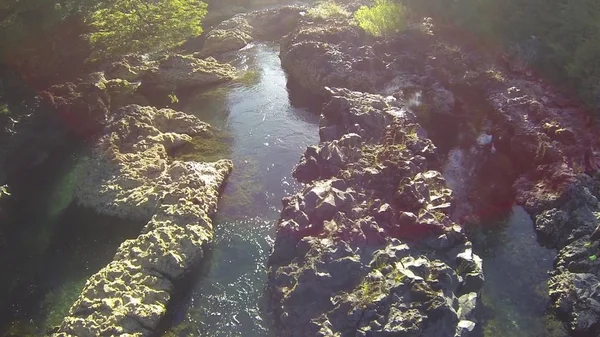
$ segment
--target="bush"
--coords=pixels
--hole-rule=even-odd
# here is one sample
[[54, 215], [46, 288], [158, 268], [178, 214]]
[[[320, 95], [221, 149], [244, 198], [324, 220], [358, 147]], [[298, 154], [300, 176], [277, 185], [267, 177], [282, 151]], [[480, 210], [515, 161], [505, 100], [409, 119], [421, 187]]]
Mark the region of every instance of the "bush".
[[138, 0], [116, 0], [111, 5], [92, 13], [91, 20], [94, 31], [89, 37], [94, 50], [93, 59], [99, 59], [109, 56], [116, 56], [132, 52], [152, 52], [165, 50], [176, 46], [182, 43], [188, 38], [202, 34], [201, 21], [207, 13], [207, 4], [198, 0], [158, 0], [154, 1]]
[[402, 32], [406, 27], [406, 9], [403, 5], [387, 0], [376, 0], [374, 7], [361, 6], [354, 16], [355, 20], [360, 27], [368, 33], [374, 36], [380, 37]]
[[336, 19], [344, 19], [350, 17], [350, 13], [343, 7], [332, 0], [325, 1], [320, 1], [316, 7], [312, 8], [307, 11], [307, 16], [313, 19], [327, 20]]

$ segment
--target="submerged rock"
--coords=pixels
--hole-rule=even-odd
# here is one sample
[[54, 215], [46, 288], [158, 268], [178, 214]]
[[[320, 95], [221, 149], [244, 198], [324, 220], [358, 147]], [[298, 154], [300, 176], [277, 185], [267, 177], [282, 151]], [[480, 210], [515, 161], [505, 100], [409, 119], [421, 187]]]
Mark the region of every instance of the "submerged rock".
[[[479, 293], [483, 284], [482, 260], [472, 253], [471, 244], [463, 233], [461, 227], [450, 220], [445, 213], [452, 200], [452, 195], [440, 173], [427, 169], [428, 161], [423, 155], [430, 155], [435, 149], [430, 140], [417, 136], [418, 125], [404, 115], [389, 112], [401, 110], [401, 106], [386, 104], [383, 97], [331, 88], [331, 98], [322, 115], [328, 127], [335, 127], [340, 133], [322, 133], [321, 144], [307, 149], [294, 175], [307, 184], [300, 193], [284, 199], [274, 247], [269, 260], [269, 278], [267, 292], [278, 336], [390, 336], [394, 335], [435, 336], [467, 336], [477, 323], [473, 312], [479, 303]], [[418, 203], [408, 202], [406, 198], [398, 196], [398, 191], [406, 191], [409, 186], [415, 186]]]
[[119, 110], [112, 116], [103, 136], [97, 141], [92, 155], [83, 165], [85, 174], [76, 191], [77, 202], [102, 214], [147, 221], [141, 235], [121, 244], [111, 263], [88, 279], [82, 293], [71, 308], [55, 336], [97, 336], [114, 335], [151, 336], [163, 317], [176, 282], [203, 259], [208, 245], [212, 240], [212, 225], [210, 217], [215, 213], [220, 190], [233, 165], [228, 159], [210, 163], [184, 162], [171, 160], [168, 151], [189, 141], [195, 136], [208, 135], [211, 127], [194, 117], [177, 111], [130, 105]]

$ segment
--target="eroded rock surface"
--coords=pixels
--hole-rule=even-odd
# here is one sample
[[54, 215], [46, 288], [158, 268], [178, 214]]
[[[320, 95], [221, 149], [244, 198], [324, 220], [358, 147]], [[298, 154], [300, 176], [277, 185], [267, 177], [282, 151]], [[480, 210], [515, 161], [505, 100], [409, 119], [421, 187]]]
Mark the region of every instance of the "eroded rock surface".
[[[472, 174], [463, 184], [476, 187], [478, 198], [491, 201], [495, 212], [502, 212], [502, 207], [509, 207], [514, 199], [525, 208], [534, 219], [539, 239], [543, 244], [560, 250], [555, 263], [555, 270], [549, 282], [554, 307], [575, 334], [596, 335], [600, 333], [600, 296], [598, 291], [600, 243], [592, 236], [600, 223], [598, 171], [600, 167], [600, 144], [595, 136], [600, 130], [590, 122], [588, 112], [547, 83], [527, 72], [513, 71], [515, 67], [500, 57], [478, 47], [476, 43], [454, 31], [438, 31], [431, 20], [426, 20], [419, 29], [412, 28], [394, 38], [382, 39], [368, 39], [355, 28], [342, 24], [333, 25], [304, 22], [282, 42], [281, 61], [291, 78], [316, 94], [327, 95], [326, 86], [339, 86], [357, 90], [390, 94], [410, 105], [440, 145], [450, 142], [468, 149], [469, 144], [478, 144], [477, 162]], [[348, 166], [348, 158], [357, 154], [346, 153], [344, 142], [339, 140], [308, 150], [295, 176], [303, 182], [339, 174]], [[345, 126], [323, 124], [321, 130], [322, 138], [333, 141], [348, 131], [370, 138], [374, 133], [356, 131], [363, 127], [358, 123]], [[470, 214], [467, 209], [465, 216], [474, 217], [491, 215]], [[344, 106], [337, 104], [336, 110], [345, 110]]]
[[274, 249], [269, 259], [268, 297], [278, 336], [468, 336], [476, 326], [474, 313], [483, 283], [482, 261], [472, 250], [471, 244], [464, 235], [461, 226], [451, 221], [447, 215], [452, 202], [452, 195], [440, 173], [428, 168], [435, 148], [429, 139], [418, 135], [420, 127], [400, 102], [393, 99], [341, 89], [328, 89], [331, 99], [323, 110], [321, 121], [321, 144], [308, 148], [295, 172], [295, 177], [308, 184], [302, 191], [283, 200], [284, 206], [278, 226]]
[[282, 37], [295, 28], [301, 17], [301, 12], [306, 9], [301, 7], [291, 6], [285, 6], [280, 8], [256, 11], [248, 13], [238, 14], [231, 18], [222, 22], [207, 34], [206, 39], [202, 48], [196, 55], [200, 57], [212, 56], [227, 52], [238, 50], [255, 40], [275, 40]]
[[236, 75], [236, 71], [234, 67], [228, 64], [221, 63], [212, 58], [200, 59], [194, 57], [190, 55], [187, 56], [176, 54], [168, 56], [159, 62], [158, 67], [146, 72], [142, 79], [142, 89], [152, 92], [156, 91], [169, 93], [179, 89], [208, 86], [218, 84], [232, 80]]
[[83, 164], [84, 176], [76, 192], [76, 201], [102, 214], [147, 221], [141, 235], [121, 244], [112, 262], [88, 279], [82, 293], [71, 308], [55, 336], [151, 336], [164, 314], [176, 281], [202, 260], [213, 233], [211, 219], [217, 207], [219, 191], [233, 166], [229, 159], [210, 163], [184, 162], [172, 160], [168, 152], [196, 137], [208, 136], [211, 127], [194, 117], [177, 111], [131, 105], [118, 110], [111, 118], [103, 136], [99, 139], [90, 158]]

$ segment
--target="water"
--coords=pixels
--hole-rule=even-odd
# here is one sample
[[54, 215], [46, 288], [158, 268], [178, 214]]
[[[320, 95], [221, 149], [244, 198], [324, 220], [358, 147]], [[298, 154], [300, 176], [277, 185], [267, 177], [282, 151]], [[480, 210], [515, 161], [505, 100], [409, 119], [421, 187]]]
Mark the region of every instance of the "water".
[[99, 216], [92, 211], [83, 209], [73, 204], [74, 191], [80, 171], [79, 160], [83, 155], [80, 150], [73, 150], [42, 168], [43, 172], [29, 172], [28, 186], [22, 186], [22, 193], [14, 196], [14, 217], [2, 226], [10, 240], [5, 241], [0, 256], [0, 335], [20, 337], [43, 335], [48, 329], [60, 323], [67, 311], [79, 294], [87, 278], [111, 260], [119, 244], [127, 238], [138, 236], [141, 225], [109, 217]]
[[292, 171], [306, 147], [318, 143], [318, 114], [293, 106], [287, 88], [287, 81], [278, 57], [279, 49], [277, 45], [259, 44], [249, 46], [237, 54], [231, 62], [239, 68], [249, 72], [244, 81], [200, 93], [184, 102], [176, 108], [193, 114], [221, 129], [230, 137], [229, 156], [234, 162], [234, 169], [222, 196], [218, 214], [214, 220], [215, 240], [209, 262], [191, 293], [175, 313], [173, 326], [164, 336], [228, 336], [263, 337], [269, 334], [268, 321], [261, 310], [262, 296], [266, 281], [266, 261], [273, 243], [274, 228], [281, 208], [281, 198], [295, 192], [299, 187], [291, 176]]
[[514, 206], [507, 218], [496, 223], [485, 224], [471, 235], [476, 252], [480, 254], [484, 262], [483, 267], [486, 280], [483, 291], [483, 337], [523, 336], [532, 337], [549, 337], [568, 336], [561, 325], [547, 310], [549, 302], [547, 286], [548, 273], [552, 268], [555, 251], [540, 246], [537, 242], [532, 220], [525, 210], [519, 206]]

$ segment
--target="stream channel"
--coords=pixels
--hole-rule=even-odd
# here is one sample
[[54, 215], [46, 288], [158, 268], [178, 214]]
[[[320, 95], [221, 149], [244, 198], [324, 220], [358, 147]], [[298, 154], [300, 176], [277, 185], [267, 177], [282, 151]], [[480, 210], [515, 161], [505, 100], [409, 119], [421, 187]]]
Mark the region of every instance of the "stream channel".
[[[215, 239], [209, 260], [201, 270], [192, 288], [170, 314], [169, 325], [162, 336], [224, 336], [264, 337], [269, 335], [269, 324], [260, 307], [266, 279], [266, 263], [273, 241], [273, 233], [281, 206], [281, 198], [298, 190], [299, 186], [291, 176], [292, 170], [307, 146], [318, 144], [318, 106], [312, 98], [288, 91], [286, 76], [280, 65], [278, 45], [259, 43], [227, 56], [226, 60], [247, 73], [242, 81], [191, 94], [172, 108], [195, 115], [223, 132], [226, 156], [234, 161], [234, 169], [223, 192], [218, 213], [214, 219]], [[78, 161], [85, 153], [85, 149], [77, 149], [52, 166], [34, 194], [17, 202], [18, 211], [10, 233], [14, 238], [4, 246], [5, 252], [0, 257], [1, 276], [0, 283], [0, 336], [41, 336], [48, 328], [59, 323], [88, 277], [110, 261], [117, 247], [124, 239], [136, 236], [143, 225], [97, 215], [72, 203], [78, 174]], [[540, 247], [537, 243], [530, 218], [521, 208], [516, 207], [498, 223], [478, 231], [474, 246], [483, 259], [486, 282], [484, 293], [483, 336], [488, 337], [521, 336], [550, 336], [553, 332], [545, 311], [547, 306], [546, 273], [552, 266], [554, 252]]]

